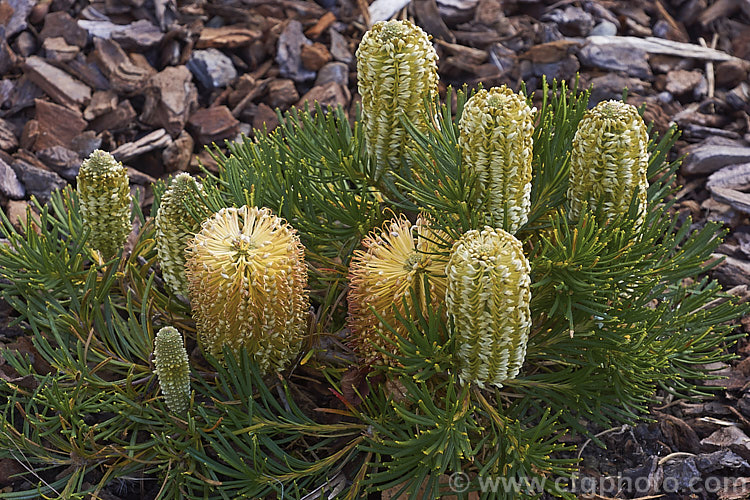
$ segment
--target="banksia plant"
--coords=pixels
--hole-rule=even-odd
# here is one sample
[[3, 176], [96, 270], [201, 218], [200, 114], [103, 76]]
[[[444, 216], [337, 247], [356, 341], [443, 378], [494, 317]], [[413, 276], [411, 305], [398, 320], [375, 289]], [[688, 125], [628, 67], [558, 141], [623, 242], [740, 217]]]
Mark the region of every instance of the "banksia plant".
[[[200, 197], [182, 196], [194, 180], [179, 176], [162, 199], [161, 212], [132, 210], [140, 227], [119, 266], [102, 269], [100, 256], [81, 251], [83, 234], [110, 238], [118, 231], [117, 244], [100, 250], [115, 254], [128, 228], [114, 230], [113, 201], [127, 201], [127, 179], [108, 154], [96, 151], [83, 167], [78, 188], [52, 192], [45, 206], [34, 199], [24, 228], [0, 212], [0, 297], [12, 310], [13, 323], [34, 346], [34, 364], [25, 348], [0, 343], [0, 460], [23, 460], [24, 467], [7, 498], [93, 496], [142, 478], [163, 499], [308, 498], [335, 487], [337, 498], [361, 498], [388, 490], [401, 497], [432, 499], [450, 495], [444, 477], [462, 471], [461, 495], [489, 498], [577, 498], [564, 482], [579, 471], [575, 443], [565, 439], [568, 430], [593, 439], [593, 429], [635, 424], [661, 390], [675, 399], [704, 396], [715, 364], [731, 362], [749, 304], [733, 300], [709, 274], [723, 231], [718, 223], [682, 224], [663, 205], [676, 186], [677, 165], [667, 159], [677, 137], [672, 129], [650, 147], [647, 225], [620, 216], [599, 224], [588, 211], [570, 220], [567, 177], [577, 124], [598, 134], [595, 139], [577, 138], [575, 156], [593, 155], [572, 170], [602, 165], [619, 174], [613, 152], [591, 153], [605, 143], [646, 144], [639, 125], [606, 125], [587, 120], [588, 93], [542, 85], [542, 102], [534, 116], [532, 209], [522, 230], [528, 181], [519, 158], [525, 158], [530, 114], [521, 97], [500, 89], [483, 92], [467, 106], [468, 95], [460, 90], [428, 111], [419, 104], [398, 104], [393, 110], [422, 113], [411, 122], [430, 121], [423, 131], [407, 125], [409, 165], [395, 178], [380, 177], [367, 150], [361, 121], [352, 123], [344, 109], [288, 112], [275, 132], [214, 148], [215, 169], [204, 172]], [[178, 257], [159, 255], [154, 241], [185, 243], [180, 208], [184, 204], [191, 214], [209, 214], [185, 247], [185, 276], [191, 308], [154, 285], [161, 279], [174, 283]], [[591, 181], [579, 204], [604, 208], [605, 191], [595, 192]], [[398, 35], [362, 64], [381, 60], [409, 37]], [[400, 83], [413, 77], [404, 64], [391, 73]], [[184, 349], [192, 331], [205, 354]], [[293, 370], [274, 373], [292, 363], [302, 346], [309, 347]], [[157, 375], [167, 404], [154, 404]], [[416, 49], [396, 54], [398, 61], [411, 61]], [[388, 23], [379, 29], [400, 31], [411, 25]], [[500, 478], [509, 488], [486, 492]], [[88, 230], [83, 216], [103, 223]], [[89, 170], [120, 173], [94, 177]], [[356, 357], [339, 340], [356, 348]]]
[[530, 209], [533, 145], [532, 136], [534, 132], [533, 119], [535, 109], [530, 108], [523, 95], [515, 93], [505, 86], [488, 90], [481, 89], [466, 102], [459, 124], [459, 145], [463, 163], [477, 178], [480, 201], [488, 216], [485, 222], [501, 228], [507, 223], [508, 232], [514, 233], [527, 222]]
[[432, 100], [438, 91], [437, 56], [428, 36], [422, 29], [408, 21], [393, 20], [377, 23], [364, 35], [357, 51], [358, 91], [362, 98], [362, 112], [363, 130], [368, 152], [379, 170], [400, 165], [406, 146], [411, 140], [399, 118], [403, 116], [412, 122], [419, 131], [426, 127], [426, 118], [423, 111], [425, 98]]
[[[447, 257], [439, 253], [439, 243], [445, 237], [432, 231], [427, 218], [419, 217], [414, 225], [403, 215], [385, 223], [382, 228], [371, 233], [362, 242], [364, 249], [355, 251], [349, 267], [349, 288], [348, 297], [350, 344], [359, 354], [366, 364], [385, 361], [383, 355], [377, 348], [396, 353], [395, 337], [377, 315], [401, 336], [406, 336], [406, 328], [396, 317], [394, 306], [403, 317], [409, 316], [404, 306], [404, 298], [409, 306], [416, 298], [424, 308], [428, 290], [434, 306], [441, 303], [446, 290], [445, 269]], [[429, 285], [426, 291], [423, 278], [426, 274]], [[394, 344], [389, 343], [386, 338], [393, 340]], [[416, 297], [410, 295], [416, 290]]]
[[100, 252], [103, 257], [108, 259], [116, 255], [123, 245], [131, 229], [130, 215], [131, 211], [128, 176], [125, 167], [110, 154], [101, 150], [95, 150], [81, 165], [77, 179], [77, 189], [80, 202], [80, 209], [84, 225], [90, 230], [88, 241], [89, 247]]
[[163, 396], [169, 409], [175, 413], [181, 415], [185, 414], [189, 408], [190, 402], [190, 371], [188, 355], [181, 335], [175, 328], [168, 326], [160, 329], [156, 336], [153, 353], [155, 370]]
[[646, 125], [635, 107], [620, 101], [611, 100], [601, 102], [584, 115], [574, 136], [570, 160], [570, 177], [567, 195], [570, 203], [570, 218], [578, 219], [585, 201], [593, 212], [600, 209], [606, 219], [627, 213], [637, 190], [637, 205], [639, 213], [639, 223], [643, 220], [647, 206], [647, 172], [649, 157], [647, 148], [649, 139]]
[[179, 173], [172, 181], [163, 196], [155, 219], [157, 252], [164, 280], [174, 293], [188, 297], [188, 288], [185, 267], [186, 261], [185, 250], [189, 241], [200, 228], [200, 223], [195, 221], [185, 206], [186, 200], [190, 199], [192, 193], [202, 189], [202, 185], [187, 173]]
[[453, 246], [447, 268], [447, 286], [446, 301], [448, 312], [453, 321], [457, 356], [460, 362], [459, 377], [463, 382], [475, 383], [481, 387], [487, 384], [501, 386], [503, 381], [517, 377], [524, 360], [531, 323], [530, 302], [530, 264], [524, 255], [521, 242], [505, 230], [486, 227], [482, 230], [469, 230]]
[[224, 208], [202, 223], [202, 228], [187, 247], [187, 270], [189, 296], [200, 341], [204, 350], [215, 357], [220, 357], [225, 346], [238, 354], [243, 347], [254, 358], [262, 372], [283, 369], [299, 352], [305, 337], [308, 310], [307, 269], [304, 260], [304, 250], [295, 230], [282, 219], [272, 214], [270, 209], [244, 206], [240, 208]]

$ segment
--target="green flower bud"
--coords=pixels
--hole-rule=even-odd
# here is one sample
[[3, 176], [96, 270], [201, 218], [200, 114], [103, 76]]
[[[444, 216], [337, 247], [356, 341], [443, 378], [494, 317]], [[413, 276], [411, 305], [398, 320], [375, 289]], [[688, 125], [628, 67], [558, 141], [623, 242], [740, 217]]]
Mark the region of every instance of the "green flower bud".
[[479, 189], [479, 200], [489, 215], [487, 223], [502, 227], [507, 217], [507, 231], [514, 233], [527, 222], [530, 205], [533, 147], [533, 117], [535, 110], [529, 107], [523, 95], [515, 93], [505, 86], [488, 90], [481, 89], [466, 102], [459, 124], [459, 146], [464, 164], [477, 178]]
[[163, 196], [155, 219], [157, 252], [164, 279], [167, 284], [174, 293], [187, 297], [188, 289], [185, 267], [186, 260], [185, 251], [189, 241], [200, 228], [200, 223], [194, 220], [184, 205], [195, 190], [202, 190], [202, 185], [187, 173], [179, 173], [172, 181]]
[[505, 230], [486, 227], [481, 231], [471, 230], [465, 233], [453, 246], [447, 268], [447, 285], [446, 302], [449, 316], [453, 317], [460, 381], [478, 384], [481, 388], [486, 384], [501, 386], [503, 381], [514, 378], [519, 372], [524, 360], [531, 323], [530, 302], [530, 264], [524, 255], [521, 242]]
[[272, 214], [269, 209], [244, 206], [240, 208], [224, 208], [202, 223], [202, 228], [189, 243], [187, 250], [188, 257], [186, 270], [190, 300], [198, 333], [203, 349], [215, 357], [221, 357], [224, 345], [239, 354], [243, 346], [258, 364], [262, 372], [283, 369], [299, 352], [306, 337], [309, 300], [307, 289], [307, 269], [304, 260], [304, 249], [295, 230], [282, 219]]
[[607, 218], [626, 213], [637, 190], [637, 202], [639, 209], [639, 225], [645, 216], [647, 205], [647, 172], [649, 157], [647, 146], [649, 140], [645, 123], [634, 106], [618, 101], [611, 100], [602, 102], [586, 113], [580, 122], [573, 141], [570, 160], [570, 181], [567, 195], [570, 202], [570, 218], [579, 218], [584, 201], [588, 203], [590, 210], [595, 211], [601, 208], [603, 215]]
[[437, 56], [428, 36], [422, 29], [408, 21], [378, 22], [364, 35], [357, 50], [358, 90], [362, 98], [362, 123], [368, 152], [380, 170], [399, 165], [404, 154], [404, 149], [411, 139], [398, 117], [405, 116], [420, 130], [425, 130], [424, 103], [425, 96], [431, 101], [438, 91]]
[[155, 372], [158, 378], [162, 393], [170, 410], [177, 414], [183, 415], [187, 412], [190, 402], [190, 374], [188, 354], [184, 346], [183, 339], [179, 332], [171, 326], [167, 326], [160, 329], [155, 338], [154, 357]]
[[131, 229], [130, 216], [131, 212], [128, 176], [125, 167], [110, 154], [101, 150], [95, 150], [81, 165], [77, 179], [77, 189], [84, 225], [90, 229], [88, 241], [90, 248], [98, 250], [106, 260], [115, 256], [121, 249]]

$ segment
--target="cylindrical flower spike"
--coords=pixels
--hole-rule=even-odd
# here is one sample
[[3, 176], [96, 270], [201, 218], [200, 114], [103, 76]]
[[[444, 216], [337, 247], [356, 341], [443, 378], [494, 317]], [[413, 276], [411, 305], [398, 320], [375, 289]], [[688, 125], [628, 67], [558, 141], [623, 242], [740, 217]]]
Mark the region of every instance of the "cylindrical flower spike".
[[77, 179], [77, 189], [83, 221], [90, 231], [88, 241], [90, 248], [97, 250], [107, 259], [115, 256], [122, 247], [131, 229], [130, 213], [131, 214], [129, 185], [127, 169], [110, 154], [101, 150], [95, 150], [81, 165]]
[[410, 137], [398, 117], [405, 116], [420, 130], [425, 129], [424, 98], [432, 100], [438, 91], [437, 55], [428, 36], [422, 29], [408, 21], [391, 20], [376, 23], [363, 37], [357, 51], [358, 90], [362, 98], [362, 122], [368, 152], [380, 170], [399, 165]]
[[480, 202], [489, 216], [486, 223], [503, 228], [507, 217], [507, 230], [513, 234], [527, 221], [530, 207], [533, 147], [533, 117], [535, 109], [530, 108], [523, 95], [515, 93], [505, 86], [488, 89], [481, 89], [466, 102], [459, 124], [459, 145], [464, 165], [478, 178]]
[[160, 329], [155, 338], [154, 357], [155, 372], [158, 378], [162, 393], [170, 410], [177, 414], [185, 414], [189, 408], [190, 402], [190, 372], [188, 355], [181, 335], [175, 328], [168, 326]]
[[482, 231], [472, 230], [465, 233], [453, 246], [447, 268], [447, 286], [446, 301], [448, 312], [454, 322], [454, 331], [459, 367], [459, 377], [462, 382], [475, 383], [481, 387], [487, 384], [501, 386], [503, 381], [514, 378], [519, 372], [524, 360], [531, 323], [530, 302], [530, 265], [524, 254], [521, 242], [505, 230], [486, 227]]
[[190, 198], [191, 194], [202, 189], [202, 185], [195, 180], [190, 174], [184, 172], [177, 175], [172, 181], [163, 196], [155, 220], [157, 253], [164, 279], [167, 284], [174, 293], [188, 297], [188, 286], [185, 271], [186, 258], [185, 251], [189, 241], [200, 228], [200, 223], [194, 220], [184, 205], [185, 201]]
[[309, 301], [307, 286], [307, 269], [304, 260], [304, 249], [295, 230], [282, 219], [273, 215], [269, 209], [244, 206], [240, 208], [224, 208], [202, 223], [202, 228], [188, 245], [187, 275], [190, 300], [202, 348], [212, 355], [220, 358], [225, 345], [237, 354], [244, 347], [255, 360], [263, 373], [283, 369], [299, 352], [305, 338]]
[[[403, 215], [385, 223], [381, 230], [372, 232], [363, 241], [364, 250], [355, 251], [349, 267], [349, 289], [348, 296], [350, 343], [367, 364], [389, 362], [375, 346], [395, 354], [399, 348], [386, 341], [383, 337], [396, 341], [396, 337], [377, 316], [375, 312], [401, 336], [407, 337], [407, 330], [394, 313], [394, 306], [402, 316], [408, 317], [404, 305], [404, 297], [409, 307], [413, 307], [415, 297], [424, 311], [426, 303], [426, 292], [423, 277], [427, 276], [429, 292], [433, 306], [443, 302], [446, 288], [445, 267], [448, 257], [439, 253], [441, 242], [445, 245], [445, 236], [430, 229], [428, 220], [421, 216], [414, 225]], [[416, 290], [417, 297], [411, 295], [412, 290]]]
[[607, 219], [627, 212], [637, 189], [637, 203], [639, 210], [639, 225], [645, 216], [647, 205], [648, 134], [646, 125], [634, 106], [618, 101], [611, 100], [601, 102], [583, 116], [574, 137], [570, 160], [570, 177], [567, 195], [570, 203], [570, 218], [577, 219], [580, 215], [583, 203], [587, 201], [590, 211], [600, 210]]

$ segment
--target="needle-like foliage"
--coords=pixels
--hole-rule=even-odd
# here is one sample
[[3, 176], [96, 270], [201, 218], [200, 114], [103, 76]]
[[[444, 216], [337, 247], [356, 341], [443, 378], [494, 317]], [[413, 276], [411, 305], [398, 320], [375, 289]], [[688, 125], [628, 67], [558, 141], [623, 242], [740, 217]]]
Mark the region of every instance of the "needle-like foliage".
[[[531, 191], [514, 239], [514, 258], [524, 273], [499, 265], [479, 274], [472, 258], [450, 263], [452, 245], [468, 232], [485, 229], [487, 192], [478, 173], [467, 166], [460, 146], [461, 120], [470, 92], [451, 92], [455, 108], [425, 98], [418, 127], [405, 115], [399, 121], [410, 137], [399, 171], [384, 175], [367, 149], [359, 119], [351, 122], [342, 109], [291, 111], [274, 132], [212, 150], [219, 172], [202, 176], [202, 188], [186, 188], [174, 210], [210, 226], [215, 213], [239, 212], [245, 206], [286, 221], [300, 239], [280, 245], [278, 254], [301, 256], [294, 265], [247, 267], [241, 276], [227, 257], [227, 245], [249, 259], [243, 238], [206, 243], [201, 259], [226, 262], [211, 284], [235, 283], [240, 291], [255, 278], [277, 302], [247, 302], [216, 315], [215, 323], [233, 332], [264, 306], [270, 316], [254, 333], [254, 342], [216, 344], [204, 353], [199, 342], [208, 335], [186, 302], [175, 296], [159, 265], [158, 239], [169, 232], [154, 224], [166, 187], [157, 183], [150, 216], [134, 205], [134, 227], [140, 228], [131, 245], [106, 263], [92, 247], [76, 190], [56, 191], [46, 206], [34, 203], [25, 226], [17, 229], [3, 214], [0, 226], [0, 289], [31, 341], [8, 346], [0, 386], [0, 457], [18, 460], [27, 469], [20, 486], [0, 498], [88, 498], [124, 488], [165, 499], [298, 498], [358, 498], [387, 489], [415, 500], [478, 492], [483, 499], [537, 498], [543, 493], [574, 499], [564, 484], [577, 465], [561, 439], [566, 432], [592, 433], [586, 422], [608, 426], [642, 419], [657, 389], [688, 398], [707, 394], [708, 364], [729, 359], [737, 317], [747, 312], [710, 279], [710, 255], [721, 240], [722, 228], [710, 222], [698, 230], [672, 216], [670, 196], [678, 163], [668, 160], [676, 132], [649, 141], [646, 203], [633, 198], [622, 213], [606, 215], [583, 200], [572, 217], [568, 192], [573, 138], [587, 108], [588, 94], [553, 83], [535, 96], [523, 91], [536, 113], [532, 138]], [[163, 398], [156, 375], [162, 356], [152, 357], [156, 332], [169, 327], [182, 333], [189, 359], [190, 393], [181, 392], [176, 406]], [[460, 371], [488, 353], [513, 353], [512, 374], [495, 385]], [[500, 292], [523, 303], [523, 329], [472, 299]], [[295, 338], [278, 370], [266, 370], [256, 354], [274, 338], [293, 332]], [[471, 337], [472, 314], [493, 317], [472, 349], [462, 351], [459, 343]], [[372, 264], [377, 237], [398, 247], [399, 258]], [[482, 342], [508, 326], [513, 344], [482, 351]], [[359, 306], [352, 309], [368, 321], [352, 322], [347, 294], [350, 284]], [[495, 262], [491, 245], [478, 245], [476, 262]], [[467, 302], [445, 301], [449, 278], [456, 294], [464, 290]], [[381, 235], [394, 215], [404, 234]], [[192, 235], [187, 245], [198, 253], [202, 240]], [[271, 255], [261, 252], [251, 258], [269, 264]], [[203, 305], [211, 309], [215, 297], [206, 291]]]

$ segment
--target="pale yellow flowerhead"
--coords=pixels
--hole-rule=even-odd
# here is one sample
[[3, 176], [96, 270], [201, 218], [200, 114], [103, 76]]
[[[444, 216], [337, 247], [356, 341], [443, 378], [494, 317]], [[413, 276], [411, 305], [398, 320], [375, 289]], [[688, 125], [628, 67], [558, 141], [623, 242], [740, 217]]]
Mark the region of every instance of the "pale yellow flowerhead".
[[298, 354], [306, 338], [309, 295], [306, 289], [307, 269], [304, 259], [304, 249], [294, 229], [268, 209], [244, 206], [240, 208], [224, 208], [202, 223], [202, 228], [187, 247], [187, 271], [189, 294], [199, 337], [204, 350], [214, 356], [220, 357], [225, 346], [238, 354], [243, 347], [257, 362], [262, 372], [280, 371]]
[[[387, 360], [372, 344], [390, 352], [397, 353], [397, 347], [384, 340], [381, 336], [396, 340], [396, 336], [377, 318], [375, 311], [401, 336], [408, 336], [407, 331], [394, 312], [394, 306], [402, 316], [409, 317], [404, 305], [404, 298], [409, 308], [413, 307], [415, 298], [424, 311], [426, 303], [426, 292], [430, 293], [432, 308], [444, 301], [446, 285], [445, 276], [446, 255], [440, 254], [441, 244], [445, 246], [445, 235], [431, 230], [427, 218], [419, 217], [415, 225], [402, 215], [385, 223], [381, 229], [372, 232], [362, 242], [364, 249], [355, 251], [349, 267], [349, 290], [348, 295], [350, 343], [366, 363], [381, 363]], [[426, 290], [423, 279], [426, 275], [428, 283]], [[416, 298], [410, 294], [416, 290]]]

